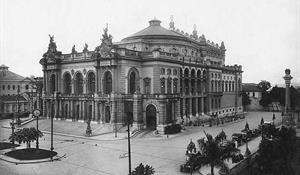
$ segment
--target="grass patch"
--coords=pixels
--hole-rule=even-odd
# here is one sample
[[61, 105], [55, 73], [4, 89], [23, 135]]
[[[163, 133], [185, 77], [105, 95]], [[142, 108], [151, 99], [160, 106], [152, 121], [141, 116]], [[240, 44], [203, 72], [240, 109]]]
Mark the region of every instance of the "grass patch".
[[2, 150], [16, 147], [20, 146], [21, 145], [15, 144], [13, 144], [9, 142], [0, 142], [0, 150]]
[[33, 160], [49, 158], [54, 156], [57, 155], [57, 152], [54, 151], [52, 152], [48, 150], [32, 148], [25, 148], [27, 149], [23, 149], [15, 150], [5, 153], [5, 155], [19, 160]]

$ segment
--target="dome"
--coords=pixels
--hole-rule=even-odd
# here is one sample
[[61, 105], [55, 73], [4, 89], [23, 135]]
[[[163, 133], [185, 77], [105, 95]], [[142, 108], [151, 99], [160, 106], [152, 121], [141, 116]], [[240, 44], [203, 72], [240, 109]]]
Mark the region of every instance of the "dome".
[[138, 32], [127, 37], [122, 40], [123, 41], [134, 39], [144, 38], [148, 38], [148, 36], [151, 36], [152, 38], [155, 36], [162, 37], [166, 37], [175, 38], [173, 37], [179, 38], [177, 37], [184, 39], [182, 38], [186, 38], [184, 36], [175, 32], [171, 30], [169, 30], [165, 28], [160, 25], [161, 21], [156, 19], [154, 19], [149, 21], [149, 26], [146, 28]]

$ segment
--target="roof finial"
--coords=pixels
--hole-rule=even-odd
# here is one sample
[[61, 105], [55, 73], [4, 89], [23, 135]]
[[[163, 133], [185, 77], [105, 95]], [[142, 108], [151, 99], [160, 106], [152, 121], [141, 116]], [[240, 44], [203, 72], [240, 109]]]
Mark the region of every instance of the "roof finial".
[[174, 23], [174, 18], [172, 14], [170, 17], [169, 29], [171, 30], [175, 30]]
[[192, 33], [194, 34], [192, 36], [196, 39], [198, 39], [197, 31], [197, 27], [195, 23], [193, 26], [194, 29]]

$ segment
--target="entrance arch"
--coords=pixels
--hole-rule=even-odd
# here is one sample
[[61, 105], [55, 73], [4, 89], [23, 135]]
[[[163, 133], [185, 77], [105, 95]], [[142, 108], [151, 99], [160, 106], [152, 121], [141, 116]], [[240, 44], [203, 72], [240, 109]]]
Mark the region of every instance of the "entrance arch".
[[155, 124], [157, 123], [156, 119], [156, 115], [157, 111], [155, 106], [153, 104], [149, 104], [146, 108], [146, 127], [149, 129], [153, 129], [155, 130], [157, 125]]

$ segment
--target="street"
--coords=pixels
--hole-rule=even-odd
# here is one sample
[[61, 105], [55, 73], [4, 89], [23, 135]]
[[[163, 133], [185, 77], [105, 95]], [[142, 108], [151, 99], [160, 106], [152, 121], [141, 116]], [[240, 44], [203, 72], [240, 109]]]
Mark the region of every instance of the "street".
[[[65, 154], [67, 156], [59, 161], [31, 164], [13, 164], [0, 160], [0, 174], [6, 175], [15, 174], [29, 175], [36, 174], [58, 174], [62, 175], [66, 174], [83, 174], [87, 175], [91, 174], [108, 174], [115, 175], [128, 174], [128, 157], [126, 156], [127, 150], [127, 140], [117, 140], [105, 141], [71, 137], [54, 135], [54, 150], [61, 156]], [[204, 136], [204, 131], [215, 136], [223, 129], [227, 135], [227, 139], [231, 139], [231, 134], [242, 131], [247, 121], [251, 129], [256, 128], [260, 122], [262, 116], [265, 121], [272, 121], [272, 112], [249, 112], [244, 119], [222, 125], [210, 127], [189, 127], [181, 133], [173, 136], [138, 138], [131, 139], [131, 146], [132, 170], [141, 163], [151, 165], [155, 170], [156, 175], [178, 174], [182, 174], [179, 170], [179, 165], [185, 162], [185, 154], [186, 148], [191, 139], [196, 143], [196, 140]], [[50, 149], [50, 134], [45, 134], [40, 140], [40, 148], [45, 149]], [[0, 127], [0, 141], [6, 141], [11, 133], [10, 129]], [[276, 124], [282, 121], [280, 113], [276, 113]], [[1, 126], [8, 120], [1, 120], [0, 124]], [[33, 148], [36, 143], [32, 143]]]

